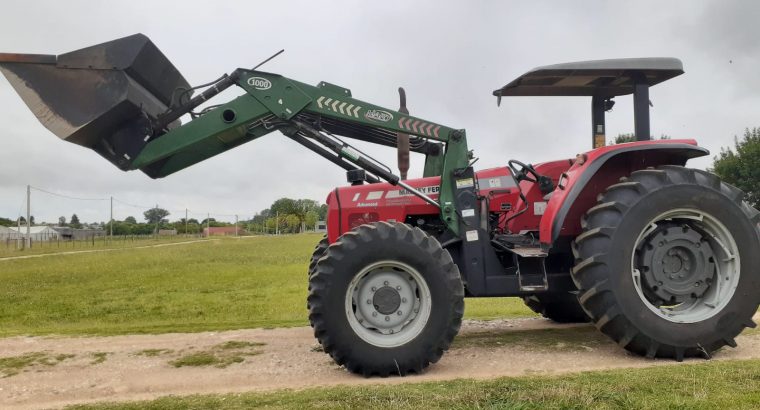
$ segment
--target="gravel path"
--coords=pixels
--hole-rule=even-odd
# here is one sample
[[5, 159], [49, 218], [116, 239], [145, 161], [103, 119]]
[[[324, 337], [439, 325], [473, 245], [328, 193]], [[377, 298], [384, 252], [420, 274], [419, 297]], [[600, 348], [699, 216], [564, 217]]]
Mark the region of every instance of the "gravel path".
[[[28, 367], [19, 374], [0, 379], [0, 408], [47, 408], [87, 402], [139, 400], [168, 395], [254, 391], [345, 384], [379, 384], [417, 382], [461, 378], [486, 378], [542, 374], [555, 374], [591, 370], [702, 363], [702, 359], [687, 360], [681, 364], [668, 360], [649, 360], [631, 355], [596, 333], [590, 325], [560, 325], [541, 319], [520, 319], [483, 322], [466, 321], [454, 346], [439, 363], [432, 365], [424, 374], [415, 376], [365, 379], [348, 373], [334, 364], [330, 358], [319, 350], [310, 328], [257, 329], [183, 334], [135, 335], [104, 337], [16, 337], [0, 339], [0, 357], [18, 356], [35, 352], [47, 352], [56, 365], [39, 364]], [[190, 353], [208, 350], [225, 353], [217, 346], [231, 340], [265, 343], [261, 346], [242, 349], [256, 355], [243, 355], [245, 361], [224, 367], [173, 367], [169, 362]], [[760, 333], [738, 337], [739, 348], [719, 351], [714, 360], [760, 358]], [[76, 356], [58, 361], [54, 357], [60, 353]]]

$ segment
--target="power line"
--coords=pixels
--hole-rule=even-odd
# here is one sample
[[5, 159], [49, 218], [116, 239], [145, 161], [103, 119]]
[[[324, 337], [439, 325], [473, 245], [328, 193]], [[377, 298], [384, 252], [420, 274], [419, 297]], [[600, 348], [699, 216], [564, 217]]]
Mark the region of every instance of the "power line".
[[32, 186], [29, 187], [32, 189], [55, 196], [76, 200], [93, 201], [107, 201], [110, 199], [108, 198], [88, 198], [68, 196], [68, 195], [56, 193], [36, 187]]

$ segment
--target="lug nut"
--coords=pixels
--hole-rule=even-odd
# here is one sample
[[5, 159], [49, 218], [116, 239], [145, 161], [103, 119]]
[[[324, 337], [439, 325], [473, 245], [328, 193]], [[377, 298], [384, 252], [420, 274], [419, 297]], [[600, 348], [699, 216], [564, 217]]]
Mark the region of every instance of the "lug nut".
[[394, 332], [392, 328], [390, 331], [389, 329], [389, 334], [393, 334]]
[[396, 286], [396, 290], [400, 291], [402, 289], [401, 286]]
[[387, 286], [389, 285], [389, 282], [388, 281], [384, 281], [384, 285]]
[[402, 303], [406, 303], [407, 301], [407, 299], [406, 298], [402, 298], [401, 301]]
[[400, 310], [396, 312], [398, 313], [397, 314], [400, 316], [404, 313]]
[[386, 316], [385, 319], [386, 322], [390, 320], [390, 317], [388, 316]]
[[371, 299], [367, 299], [366, 303], [368, 304], [372, 304], [372, 303]]
[[371, 291], [374, 292], [376, 292], [377, 288], [373, 286], [372, 288], [371, 286]]
[[377, 312], [372, 312], [372, 316], [375, 317], [377, 317]]

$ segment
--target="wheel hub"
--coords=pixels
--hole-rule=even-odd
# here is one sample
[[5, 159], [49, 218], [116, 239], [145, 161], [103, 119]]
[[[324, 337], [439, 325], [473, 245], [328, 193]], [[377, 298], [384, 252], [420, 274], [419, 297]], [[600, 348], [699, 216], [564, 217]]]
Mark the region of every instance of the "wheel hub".
[[352, 299], [355, 308], [353, 313], [359, 324], [366, 329], [385, 335], [392, 335], [400, 332], [415, 319], [420, 308], [420, 300], [417, 295], [418, 285], [414, 277], [403, 270], [387, 266], [381, 266], [366, 273], [354, 287]]
[[373, 298], [374, 308], [381, 314], [387, 315], [397, 312], [401, 304], [401, 297], [398, 291], [388, 286], [384, 286], [376, 291]]
[[712, 247], [701, 232], [686, 224], [679, 225], [673, 224], [666, 224], [655, 230], [639, 244], [639, 266], [648, 291], [664, 304], [675, 304], [701, 297], [706, 291], [715, 274], [715, 257]]

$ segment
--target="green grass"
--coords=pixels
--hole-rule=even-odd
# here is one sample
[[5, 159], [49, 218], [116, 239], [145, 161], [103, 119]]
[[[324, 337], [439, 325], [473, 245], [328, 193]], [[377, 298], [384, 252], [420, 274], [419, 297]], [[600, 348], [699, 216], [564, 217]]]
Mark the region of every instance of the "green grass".
[[155, 357], [173, 353], [174, 351], [171, 349], [160, 348], [158, 349], [146, 349], [136, 352], [135, 355], [138, 356]]
[[153, 237], [149, 236], [129, 237], [120, 237], [116, 236], [112, 240], [107, 237], [101, 237], [97, 238], [93, 241], [89, 240], [65, 241], [46, 241], [34, 242], [31, 248], [17, 249], [15, 241], [0, 241], [0, 259], [5, 258], [31, 255], [50, 254], [64, 252], [93, 250], [116, 249], [127, 249], [136, 247], [145, 246], [192, 241], [205, 239], [197, 236], [167, 236]]
[[210, 349], [205, 351], [189, 353], [169, 362], [169, 364], [175, 367], [198, 366], [214, 366], [218, 368], [225, 368], [234, 363], [240, 363], [244, 361], [244, 356], [252, 356], [260, 354], [260, 350], [254, 349], [264, 345], [263, 343], [240, 341], [229, 341], [224, 343], [217, 345]]
[[[113, 252], [47, 256], [33, 259], [0, 261], [0, 336], [57, 334], [78, 335], [106, 335], [140, 333], [189, 332], [261, 327], [308, 326], [306, 305], [308, 260], [320, 235], [310, 235], [232, 239], [148, 249], [135, 249]], [[534, 316], [517, 298], [492, 298], [488, 299], [467, 299], [466, 304], [466, 318], [486, 319]]]
[[92, 359], [90, 363], [92, 365], [96, 365], [105, 362], [109, 353], [110, 352], [92, 352], [91, 355]]
[[0, 377], [9, 377], [18, 374], [23, 371], [27, 370], [27, 368], [41, 365], [48, 366], [54, 366], [63, 361], [75, 357], [75, 354], [58, 354], [54, 356], [47, 352], [33, 352], [22, 355], [7, 357], [0, 357]]
[[371, 385], [308, 389], [295, 391], [286, 390], [269, 393], [254, 393], [168, 397], [150, 401], [115, 404], [104, 403], [73, 407], [77, 409], [103, 410], [108, 409], [225, 409], [272, 408], [295, 409], [310, 408], [339, 409], [343, 408], [372, 409], [410, 408], [415, 409], [689, 409], [754, 409], [760, 407], [760, 360], [708, 362], [641, 369], [625, 369], [609, 371], [589, 372], [560, 376], [537, 376], [493, 379], [484, 381], [462, 380], [394, 385]]

